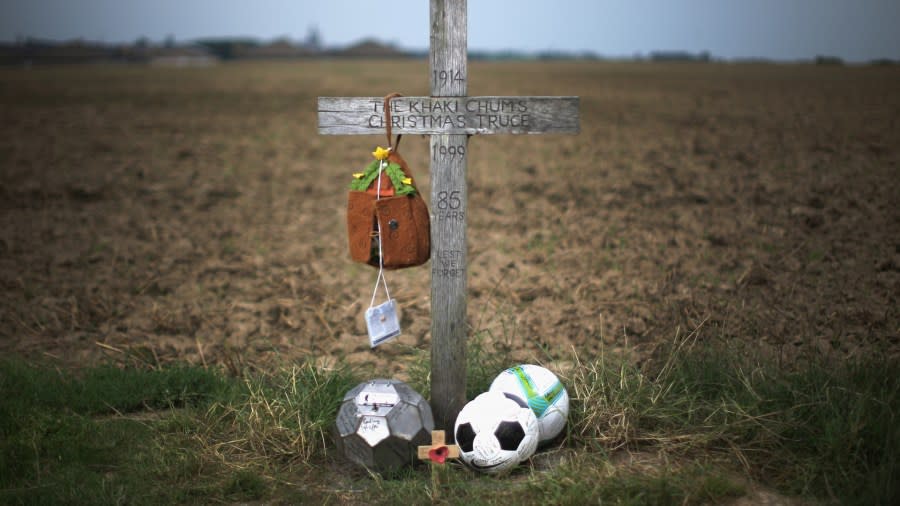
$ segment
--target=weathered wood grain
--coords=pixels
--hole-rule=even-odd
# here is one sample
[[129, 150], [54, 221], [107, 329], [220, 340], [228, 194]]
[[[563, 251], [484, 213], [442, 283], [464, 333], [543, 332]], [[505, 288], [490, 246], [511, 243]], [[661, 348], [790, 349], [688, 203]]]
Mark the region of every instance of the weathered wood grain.
[[[431, 335], [431, 404], [436, 428], [453, 431], [456, 418], [466, 402], [466, 343], [468, 331], [467, 316], [467, 250], [465, 214], [467, 207], [466, 172], [466, 157], [468, 137], [458, 133], [441, 132], [431, 136], [431, 158], [430, 166], [432, 186], [431, 197], [432, 270], [431, 310], [432, 314]], [[465, 97], [467, 90], [467, 0], [430, 0], [431, 39], [430, 44], [430, 94], [435, 97]], [[407, 100], [407, 116], [394, 121], [401, 124], [412, 112], [412, 102]], [[449, 117], [453, 113], [442, 108], [442, 113], [437, 115]], [[446, 99], [458, 106], [459, 98]], [[456, 154], [450, 155], [451, 146]]]
[[[538, 96], [527, 97], [505, 96], [459, 97], [436, 97], [403, 97], [392, 100], [393, 132], [400, 134], [444, 134], [477, 135], [502, 134], [576, 134], [580, 132], [579, 97], [560, 97]], [[320, 134], [335, 135], [349, 135], [384, 134], [382, 102], [383, 97], [318, 97], [318, 130]]]
[[430, 0], [430, 39], [429, 54], [431, 75], [430, 80], [430, 92], [432, 96], [441, 97], [445, 96], [462, 97], [467, 96], [467, 0]]
[[452, 431], [456, 416], [466, 402], [466, 342], [468, 333], [467, 314], [467, 194], [466, 179], [467, 161], [465, 156], [448, 155], [450, 150], [457, 152], [467, 149], [467, 135], [431, 135], [432, 162], [431, 167], [431, 236], [432, 240], [431, 269], [431, 333], [432, 337], [431, 358], [431, 398], [436, 427]]

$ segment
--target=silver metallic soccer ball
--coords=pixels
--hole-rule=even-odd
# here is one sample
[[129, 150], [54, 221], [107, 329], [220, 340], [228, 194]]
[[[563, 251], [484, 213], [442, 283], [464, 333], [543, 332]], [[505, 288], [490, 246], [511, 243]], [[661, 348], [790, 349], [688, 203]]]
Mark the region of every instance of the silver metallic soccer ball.
[[338, 448], [348, 459], [373, 471], [386, 472], [398, 469], [415, 461], [418, 446], [429, 444], [434, 426], [432, 411], [427, 401], [418, 393], [401, 381], [389, 379], [375, 379], [359, 384], [346, 394], [339, 409], [335, 426], [335, 438]]

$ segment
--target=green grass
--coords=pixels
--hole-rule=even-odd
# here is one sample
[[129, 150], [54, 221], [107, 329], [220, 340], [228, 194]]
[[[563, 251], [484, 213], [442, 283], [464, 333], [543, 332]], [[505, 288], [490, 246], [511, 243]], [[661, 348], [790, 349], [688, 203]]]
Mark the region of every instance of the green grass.
[[[566, 439], [504, 478], [480, 475], [457, 463], [444, 467], [440, 501], [450, 504], [579, 504], [587, 499], [612, 504], [716, 504], [747, 493], [746, 479], [785, 493], [849, 504], [892, 504], [898, 501], [900, 434], [898, 415], [900, 368], [896, 362], [880, 359], [841, 363], [810, 361], [786, 370], [732, 352], [680, 342], [653, 364], [638, 367], [615, 356], [573, 357], [574, 366], [561, 374], [573, 399]], [[309, 363], [277, 366], [270, 372], [247, 372], [238, 378], [195, 366], [147, 367], [100, 367], [74, 373], [7, 358], [0, 367], [0, 504], [175, 504], [221, 502], [341, 502], [352, 500], [376, 504], [421, 503], [432, 500], [431, 476], [426, 466], [416, 466], [388, 476], [373, 476], [348, 464], [335, 454], [329, 433], [343, 394], [363, 379], [347, 368], [325, 369]], [[469, 347], [469, 397], [487, 388], [494, 375], [509, 365], [507, 357], [475, 337]], [[411, 385], [427, 394], [427, 358], [418, 355], [410, 363]]]
[[271, 491], [268, 476], [289, 466], [292, 460], [323, 454], [329, 444], [326, 435], [343, 393], [355, 384], [347, 371], [323, 371], [308, 364], [280, 370], [278, 374], [258, 375], [241, 380], [227, 377], [215, 371], [191, 366], [178, 366], [156, 369], [101, 367], [77, 375], [6, 359], [0, 363], [0, 453], [0, 504], [167, 504], [260, 499]]
[[672, 505], [705, 504], [745, 495], [745, 488], [717, 470], [695, 464], [682, 469], [670, 469], [664, 466], [654, 471], [617, 469], [599, 458], [591, 462], [574, 462], [561, 466], [545, 479], [532, 481], [529, 485], [529, 495], [535, 499], [535, 503], [569, 505], [585, 504], [585, 497], [601, 503], [628, 505]]
[[[195, 479], [199, 477], [199, 466], [192, 452], [196, 445], [187, 434], [172, 431], [172, 423], [159, 418], [131, 417], [139, 411], [165, 410], [170, 413], [202, 406], [215, 398], [227, 397], [232, 387], [229, 381], [214, 372], [192, 367], [177, 367], [161, 370], [118, 369], [109, 366], [92, 369], [79, 376], [47, 368], [35, 367], [16, 360], [0, 361], [0, 458], [0, 503], [19, 504], [94, 504], [180, 502], [188, 499]], [[184, 485], [174, 489], [164, 483]]]
[[570, 429], [573, 444], [591, 447], [637, 450], [652, 448], [671, 454], [689, 456], [701, 453], [729, 457], [744, 468], [744, 472], [787, 493], [838, 500], [843, 504], [893, 504], [900, 500], [900, 468], [896, 459], [900, 451], [900, 364], [880, 358], [844, 363], [813, 361], [798, 365], [792, 370], [779, 370], [768, 364], [739, 357], [722, 349], [702, 349], [673, 351], [654, 374], [606, 356], [587, 363], [579, 363], [569, 381], [575, 390]]

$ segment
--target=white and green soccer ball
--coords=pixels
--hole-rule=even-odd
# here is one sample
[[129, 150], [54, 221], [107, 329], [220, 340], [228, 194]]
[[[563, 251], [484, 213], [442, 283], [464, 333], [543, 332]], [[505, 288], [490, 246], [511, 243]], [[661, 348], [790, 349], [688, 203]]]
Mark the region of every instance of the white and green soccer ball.
[[530, 406], [538, 421], [539, 429], [539, 442], [543, 443], [551, 440], [560, 434], [566, 425], [569, 409], [569, 397], [565, 388], [556, 375], [546, 368], [531, 364], [521, 364], [504, 371], [497, 376], [492, 383], [489, 390], [518, 397], [522, 399]]

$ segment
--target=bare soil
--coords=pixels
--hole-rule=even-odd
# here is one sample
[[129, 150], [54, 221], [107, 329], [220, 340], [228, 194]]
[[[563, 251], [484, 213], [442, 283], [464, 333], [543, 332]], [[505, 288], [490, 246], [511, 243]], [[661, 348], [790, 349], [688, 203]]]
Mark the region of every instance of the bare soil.
[[[468, 142], [469, 327], [491, 346], [545, 361], [612, 348], [645, 359], [660, 345], [687, 334], [757, 350], [786, 361], [808, 354], [898, 354], [900, 339], [900, 67], [834, 67], [803, 65], [597, 63], [471, 63], [469, 95], [580, 95], [582, 132], [577, 136], [477, 136]], [[237, 368], [308, 358], [373, 365], [384, 375], [403, 374], [405, 356], [430, 344], [429, 268], [390, 273], [388, 280], [402, 309], [404, 333], [398, 342], [370, 351], [362, 315], [371, 294], [376, 271], [348, 260], [344, 218], [349, 175], [365, 166], [382, 137], [328, 137], [316, 135], [316, 96], [427, 95], [427, 62], [310, 61], [293, 63], [229, 64], [200, 69], [85, 66], [0, 69], [0, 353], [53, 358], [73, 367], [124, 356], [162, 362], [178, 360]], [[401, 148], [428, 200], [428, 139], [408, 137]]]

